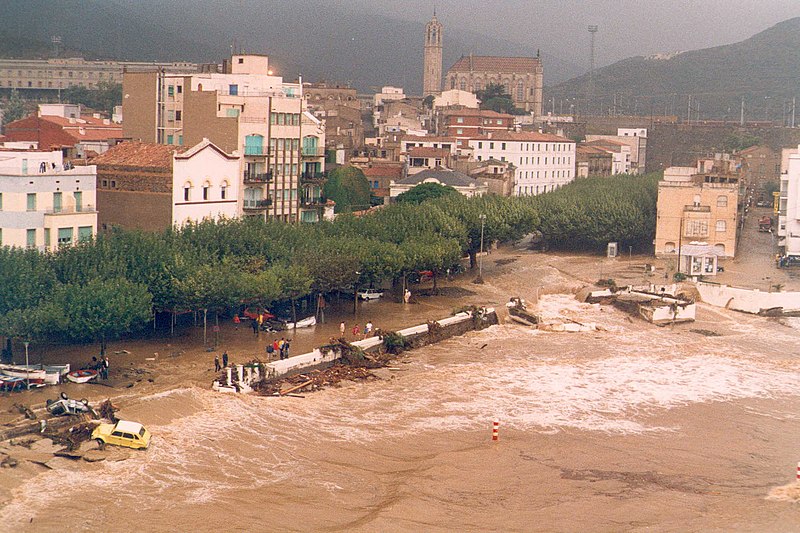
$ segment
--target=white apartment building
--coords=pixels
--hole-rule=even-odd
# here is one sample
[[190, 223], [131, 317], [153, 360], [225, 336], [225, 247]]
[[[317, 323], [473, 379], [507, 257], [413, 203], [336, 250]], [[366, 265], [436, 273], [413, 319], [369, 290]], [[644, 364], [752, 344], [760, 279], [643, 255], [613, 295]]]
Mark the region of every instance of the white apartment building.
[[778, 235], [778, 243], [784, 254], [796, 260], [800, 260], [800, 145], [797, 150], [785, 151], [789, 153], [781, 177], [781, 184], [779, 200]]
[[586, 135], [586, 142], [589, 143], [595, 141], [609, 141], [629, 147], [627, 151], [628, 153], [627, 167], [624, 172], [636, 175], [645, 173], [646, 161], [648, 129], [644, 128], [618, 128], [617, 135]]
[[575, 178], [576, 156], [576, 144], [573, 140], [555, 135], [532, 132], [509, 132], [493, 132], [485, 136], [469, 139], [469, 145], [473, 151], [473, 158], [478, 161], [492, 159], [509, 162], [515, 167], [514, 194], [518, 196], [539, 194], [552, 191], [570, 182]]
[[42, 251], [49, 251], [91, 238], [97, 233], [96, 188], [96, 166], [65, 167], [61, 151], [43, 151], [0, 149], [0, 245], [4, 246], [33, 248]]

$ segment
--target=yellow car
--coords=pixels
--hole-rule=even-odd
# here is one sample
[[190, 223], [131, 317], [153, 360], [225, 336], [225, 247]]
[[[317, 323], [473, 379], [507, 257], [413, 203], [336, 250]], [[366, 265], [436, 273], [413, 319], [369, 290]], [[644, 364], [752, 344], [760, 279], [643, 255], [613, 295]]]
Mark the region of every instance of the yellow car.
[[101, 448], [106, 444], [114, 445], [138, 449], [144, 449], [148, 447], [151, 436], [148, 430], [140, 424], [136, 422], [124, 421], [120, 420], [115, 424], [101, 424], [96, 427], [92, 433], [92, 439], [96, 440]]

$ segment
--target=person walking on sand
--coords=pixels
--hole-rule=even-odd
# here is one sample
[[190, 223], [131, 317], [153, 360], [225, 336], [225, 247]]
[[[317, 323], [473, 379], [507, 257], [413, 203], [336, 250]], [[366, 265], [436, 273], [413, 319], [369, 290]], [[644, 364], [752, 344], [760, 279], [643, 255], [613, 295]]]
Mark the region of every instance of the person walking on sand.
[[345, 337], [346, 325], [344, 321], [342, 321], [339, 326], [340, 335], [343, 339], [344, 335]]
[[364, 336], [366, 338], [372, 335], [373, 325], [371, 321], [367, 321], [366, 325], [365, 323]]
[[228, 361], [229, 357], [228, 356], [227, 351], [224, 351], [222, 357], [222, 364], [223, 368], [227, 368], [228, 366]]
[[285, 359], [288, 359], [289, 357], [290, 341], [291, 340], [287, 339], [284, 344], [284, 355]]
[[107, 356], [103, 356], [101, 363], [101, 368], [102, 378], [105, 380], [109, 379], [108, 378], [110, 365]]
[[216, 355], [215, 354], [214, 359], [215, 372], [219, 372], [221, 369], [219, 357]]
[[360, 332], [360, 328], [358, 324], [357, 324], [353, 326], [352, 333], [354, 337], [358, 337]]
[[256, 319], [252, 319], [251, 324], [251, 326], [253, 330], [254, 336], [258, 336], [259, 326], [259, 325]]
[[279, 340], [276, 338], [273, 342], [273, 350], [276, 354], [280, 356], [280, 351]]
[[279, 348], [280, 359], [282, 360], [286, 357], [284, 357], [285, 343], [285, 338], [282, 337], [279, 342], [278, 344]]

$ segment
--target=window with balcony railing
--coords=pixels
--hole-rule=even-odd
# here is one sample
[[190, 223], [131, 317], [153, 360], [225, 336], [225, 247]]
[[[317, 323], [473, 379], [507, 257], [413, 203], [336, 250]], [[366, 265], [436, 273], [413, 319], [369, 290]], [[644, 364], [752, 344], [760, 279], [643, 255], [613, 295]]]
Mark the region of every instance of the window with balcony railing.
[[264, 137], [255, 133], [254, 135], [249, 135], [245, 137], [245, 155], [264, 155], [264, 142], [263, 144]]

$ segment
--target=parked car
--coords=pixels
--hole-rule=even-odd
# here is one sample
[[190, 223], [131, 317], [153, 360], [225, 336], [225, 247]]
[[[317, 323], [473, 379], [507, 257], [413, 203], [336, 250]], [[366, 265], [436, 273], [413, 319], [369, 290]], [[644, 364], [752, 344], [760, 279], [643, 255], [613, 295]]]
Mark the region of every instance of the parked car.
[[358, 292], [358, 297], [363, 300], [367, 300], [378, 299], [384, 296], [384, 292], [379, 289], [375, 289], [369, 288], [371, 289], [360, 289]]
[[119, 420], [116, 424], [101, 424], [96, 427], [92, 434], [92, 439], [95, 439], [101, 447], [108, 444], [138, 449], [143, 449], [148, 448], [151, 436], [148, 430], [139, 423]]

